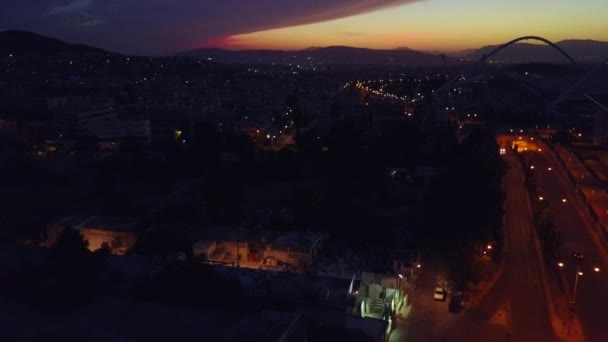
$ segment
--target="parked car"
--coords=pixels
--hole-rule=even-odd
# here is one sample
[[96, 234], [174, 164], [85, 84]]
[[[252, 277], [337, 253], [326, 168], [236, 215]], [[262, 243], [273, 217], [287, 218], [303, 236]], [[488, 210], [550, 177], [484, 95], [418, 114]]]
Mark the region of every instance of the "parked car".
[[443, 287], [437, 286], [435, 289], [434, 295], [434, 299], [437, 301], [444, 301], [446, 298], [446, 291]]
[[584, 253], [580, 250], [573, 250], [572, 253], [573, 258], [579, 262], [583, 261], [584, 257]]
[[462, 292], [458, 291], [459, 292], [454, 292], [451, 296], [450, 301], [448, 305], [448, 311], [452, 313], [457, 313], [461, 311], [464, 305], [464, 297]]

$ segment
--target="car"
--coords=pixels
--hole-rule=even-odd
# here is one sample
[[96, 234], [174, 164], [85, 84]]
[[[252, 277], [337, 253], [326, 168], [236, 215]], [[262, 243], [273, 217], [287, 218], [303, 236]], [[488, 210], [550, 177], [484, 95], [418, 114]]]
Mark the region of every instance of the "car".
[[584, 254], [580, 251], [576, 250], [573, 250], [572, 253], [573, 258], [578, 261], [583, 261], [584, 257]]
[[464, 299], [463, 292], [459, 291], [452, 294], [448, 306], [448, 311], [451, 313], [457, 313], [461, 311], [464, 305], [463, 306]]
[[434, 299], [437, 301], [444, 301], [446, 298], [446, 290], [442, 287], [438, 286], [435, 288], [434, 295]]

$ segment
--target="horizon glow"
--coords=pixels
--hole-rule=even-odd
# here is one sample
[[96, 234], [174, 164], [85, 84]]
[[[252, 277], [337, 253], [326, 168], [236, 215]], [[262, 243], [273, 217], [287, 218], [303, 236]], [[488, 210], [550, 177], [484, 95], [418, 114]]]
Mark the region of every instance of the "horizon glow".
[[418, 50], [452, 51], [502, 43], [519, 36], [536, 35], [554, 41], [566, 39], [590, 39], [608, 41], [607, 0], [170, 0], [32, 0], [14, 2], [0, 10], [0, 30], [12, 29], [32, 31], [69, 42], [90, 45], [116, 52], [131, 54], [156, 55], [172, 54], [203, 47], [218, 47], [230, 49], [298, 49], [336, 45], [384, 49], [406, 47]]
[[608, 1], [590, 0], [577, 2], [560, 0], [513, 0], [499, 3], [480, 0], [463, 0], [456, 4], [448, 0], [428, 0], [350, 17], [313, 24], [295, 26], [227, 37], [225, 40], [206, 45], [228, 49], [269, 49], [290, 50], [337, 45], [382, 49], [392, 49], [400, 47], [406, 47], [418, 50], [454, 51], [502, 43], [517, 37], [528, 35], [537, 35], [555, 42], [566, 39], [588, 39], [608, 41], [608, 21], [604, 18], [608, 10]]

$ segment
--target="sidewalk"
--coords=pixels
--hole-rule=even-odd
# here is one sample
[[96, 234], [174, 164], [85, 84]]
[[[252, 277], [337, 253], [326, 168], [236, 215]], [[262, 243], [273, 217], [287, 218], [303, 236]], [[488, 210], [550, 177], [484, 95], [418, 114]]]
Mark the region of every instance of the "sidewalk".
[[465, 309], [469, 309], [474, 306], [480, 303], [488, 293], [495, 285], [498, 280], [501, 276], [503, 272], [504, 266], [503, 267], [504, 262], [500, 262], [502, 263], [496, 265], [492, 265], [491, 274], [490, 279], [479, 282], [476, 286], [472, 285], [472, 284], [468, 286], [467, 293], [468, 298], [466, 298], [465, 303]]

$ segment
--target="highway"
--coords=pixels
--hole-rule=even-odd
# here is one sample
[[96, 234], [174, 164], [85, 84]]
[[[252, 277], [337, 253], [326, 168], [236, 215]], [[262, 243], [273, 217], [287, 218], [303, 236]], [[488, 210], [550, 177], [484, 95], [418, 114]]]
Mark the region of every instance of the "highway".
[[[572, 249], [576, 249], [584, 253], [584, 260], [578, 268], [583, 274], [579, 279], [576, 297], [576, 311], [581, 322], [586, 341], [608, 341], [608, 328], [606, 324], [608, 313], [608, 271], [607, 258], [601, 243], [597, 238], [597, 234], [593, 234], [593, 224], [585, 212], [583, 203], [573, 186], [567, 178], [565, 170], [551, 151], [543, 149], [542, 152], [528, 152], [536, 171], [535, 176], [541, 195], [550, 202], [552, 215], [562, 247], [559, 251], [564, 263], [563, 272], [568, 285], [569, 295], [571, 299], [574, 286], [577, 264], [571, 254]], [[600, 267], [600, 273], [594, 272], [593, 267]]]

